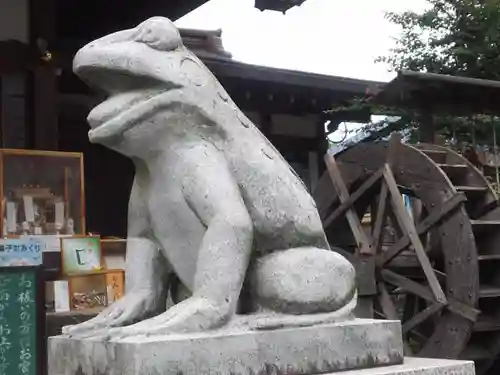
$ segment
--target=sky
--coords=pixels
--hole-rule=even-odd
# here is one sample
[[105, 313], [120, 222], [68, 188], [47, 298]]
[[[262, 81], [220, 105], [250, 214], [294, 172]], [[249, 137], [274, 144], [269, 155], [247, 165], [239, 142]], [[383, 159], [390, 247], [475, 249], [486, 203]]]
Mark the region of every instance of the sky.
[[423, 10], [427, 5], [426, 0], [308, 0], [300, 6], [290, 9], [286, 14], [272, 11], [260, 11], [254, 7], [254, 0], [212, 0], [175, 22], [178, 27], [200, 29], [222, 29], [223, 47], [233, 54], [233, 58], [242, 62], [330, 75], [389, 82], [395, 75], [387, 71], [387, 65], [373, 62], [376, 57], [387, 53], [394, 44], [393, 37], [398, 35], [399, 29], [383, 18], [386, 11]]
[[[407, 10], [419, 12], [428, 7], [427, 0], [308, 0], [300, 6], [292, 8], [285, 14], [273, 11], [260, 11], [254, 7], [254, 0], [212, 0], [175, 22], [178, 27], [209, 30], [222, 29], [222, 40], [225, 49], [233, 54], [233, 59], [252, 64], [337, 76], [386, 82], [394, 78], [395, 73], [389, 71], [385, 64], [375, 62], [376, 57], [386, 55], [395, 44], [394, 39], [400, 31], [398, 27], [387, 21], [384, 17], [386, 11], [401, 12]], [[361, 129], [362, 124], [346, 123], [341, 125], [337, 131], [328, 137], [332, 142], [338, 142], [350, 136], [347, 132]], [[372, 121], [379, 121], [384, 117], [372, 116]]]

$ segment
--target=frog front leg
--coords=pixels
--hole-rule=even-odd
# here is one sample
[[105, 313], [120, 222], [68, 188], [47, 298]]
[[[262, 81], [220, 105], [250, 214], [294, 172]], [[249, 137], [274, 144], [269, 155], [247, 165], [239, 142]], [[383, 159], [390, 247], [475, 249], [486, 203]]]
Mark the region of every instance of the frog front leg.
[[118, 327], [125, 326], [151, 317], [165, 311], [168, 282], [169, 266], [160, 251], [158, 246], [151, 238], [150, 230], [151, 226], [147, 206], [144, 199], [145, 193], [139, 182], [141, 178], [139, 171], [132, 187], [129, 205], [126, 259], [126, 292], [124, 296], [91, 320], [76, 325], [64, 327], [63, 333], [71, 336], [88, 337], [106, 335]]
[[[182, 171], [182, 193], [188, 205], [206, 229], [198, 254], [192, 297], [174, 306], [164, 313], [156, 317], [122, 329], [116, 332], [115, 338], [145, 334], [163, 334], [177, 332], [201, 331], [222, 326], [234, 315], [247, 270], [253, 242], [253, 226], [250, 216], [244, 203], [237, 184], [231, 174], [224, 156], [212, 144], [201, 143], [184, 151], [181, 164], [177, 170]], [[178, 251], [175, 249], [165, 249], [169, 251]]]

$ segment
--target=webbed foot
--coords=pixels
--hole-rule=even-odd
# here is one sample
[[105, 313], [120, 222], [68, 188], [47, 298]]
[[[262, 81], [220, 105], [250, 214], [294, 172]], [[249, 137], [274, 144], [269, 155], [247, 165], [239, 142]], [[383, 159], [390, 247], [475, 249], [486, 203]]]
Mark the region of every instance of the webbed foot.
[[204, 331], [220, 327], [226, 323], [231, 316], [229, 305], [227, 306], [220, 306], [206, 299], [198, 297], [192, 297], [172, 307], [164, 313], [136, 324], [125, 327], [113, 329], [93, 335], [88, 337], [92, 339], [107, 341], [112, 340], [118, 340], [129, 337], [136, 336], [166, 335], [166, 334]]
[[106, 331], [115, 327], [121, 327], [141, 320], [153, 316], [159, 312], [160, 306], [166, 306], [161, 298], [157, 298], [155, 294], [144, 291], [145, 292], [134, 292], [128, 293], [94, 318], [79, 324], [63, 327], [62, 334], [72, 337], [76, 337], [83, 338], [95, 335], [98, 332]]

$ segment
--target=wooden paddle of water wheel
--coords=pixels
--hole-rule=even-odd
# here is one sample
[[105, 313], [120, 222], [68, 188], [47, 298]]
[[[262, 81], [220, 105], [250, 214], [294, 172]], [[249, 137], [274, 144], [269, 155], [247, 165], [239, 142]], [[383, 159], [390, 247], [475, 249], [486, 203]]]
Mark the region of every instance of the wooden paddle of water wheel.
[[[361, 297], [372, 294], [371, 314], [376, 318], [400, 319], [402, 323], [406, 354], [428, 357], [474, 359], [479, 375], [490, 367], [500, 351], [500, 246], [495, 245], [500, 239], [500, 211], [495, 194], [482, 174], [462, 156], [444, 147], [427, 144], [413, 146], [401, 144], [397, 135], [388, 142], [361, 143], [334, 156], [326, 155], [327, 171], [322, 177], [314, 194], [330, 244], [344, 249], [358, 269], [358, 284]], [[402, 193], [411, 198], [412, 210], [405, 206]], [[367, 212], [371, 215], [369, 227], [362, 222]]]

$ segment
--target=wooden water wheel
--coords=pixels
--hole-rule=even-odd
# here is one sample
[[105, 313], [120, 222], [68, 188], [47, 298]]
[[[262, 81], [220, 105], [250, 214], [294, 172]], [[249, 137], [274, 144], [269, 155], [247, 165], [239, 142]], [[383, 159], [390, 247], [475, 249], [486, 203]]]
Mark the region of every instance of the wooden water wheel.
[[[400, 319], [402, 323], [406, 354], [427, 357], [476, 359], [478, 375], [489, 368], [500, 351], [500, 244], [500, 211], [495, 194], [482, 174], [462, 156], [444, 147], [426, 144], [415, 146], [401, 144], [395, 137], [389, 142], [361, 143], [335, 156], [326, 155], [328, 171], [322, 176], [314, 195], [330, 244], [347, 250], [347, 256], [357, 265], [360, 295], [372, 294], [372, 315], [376, 318]], [[413, 202], [411, 212], [404, 204], [402, 193]], [[368, 225], [362, 223], [368, 212], [371, 218]]]

